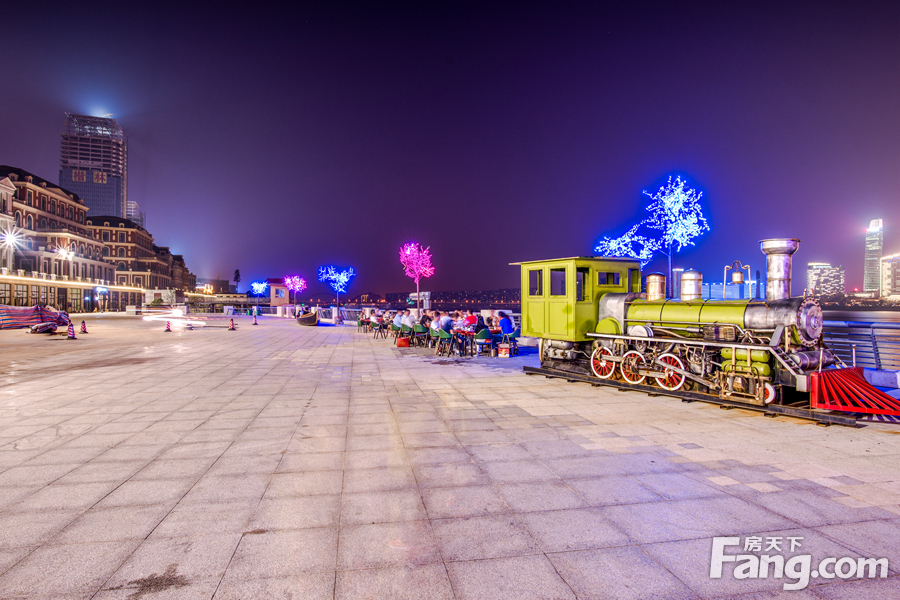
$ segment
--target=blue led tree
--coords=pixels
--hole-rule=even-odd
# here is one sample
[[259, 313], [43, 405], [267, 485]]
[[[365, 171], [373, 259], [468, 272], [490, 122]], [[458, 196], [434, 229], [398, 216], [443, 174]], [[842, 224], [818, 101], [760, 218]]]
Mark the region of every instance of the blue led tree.
[[[656, 251], [668, 256], [668, 294], [672, 298], [672, 252], [680, 252], [684, 246], [694, 245], [694, 239], [710, 228], [702, 213], [700, 202], [703, 193], [687, 186], [686, 181], [677, 176], [673, 179], [670, 175], [666, 184], [653, 194], [643, 191], [652, 201], [646, 210], [650, 212], [650, 216], [632, 227], [624, 234], [617, 238], [604, 237], [597, 244], [594, 251], [603, 255], [631, 257], [640, 260], [642, 267], [647, 265]], [[639, 233], [642, 227], [660, 232], [656, 235]]]
[[328, 283], [336, 293], [337, 306], [339, 307], [339, 294], [346, 291], [350, 278], [356, 275], [352, 267], [342, 271], [338, 271], [336, 267], [330, 265], [328, 266], [320, 266], [318, 272], [318, 277], [319, 281]]

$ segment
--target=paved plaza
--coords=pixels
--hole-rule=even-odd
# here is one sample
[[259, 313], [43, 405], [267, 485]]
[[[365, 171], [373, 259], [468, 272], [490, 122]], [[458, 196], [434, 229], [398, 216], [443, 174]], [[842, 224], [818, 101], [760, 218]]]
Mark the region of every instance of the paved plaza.
[[[900, 424], [874, 424], [863, 428], [821, 427], [809, 422], [575, 383], [522, 374], [521, 366], [538, 364], [534, 353], [511, 359], [440, 359], [421, 349], [399, 349], [349, 327], [303, 328], [291, 321], [264, 317], [256, 328], [239, 318], [237, 331], [227, 331], [221, 319], [208, 328], [164, 334], [162, 324], [131, 317], [87, 317], [90, 333], [75, 340], [0, 330], [0, 598], [56, 599], [454, 599], [464, 600], [708, 598], [883, 599], [900, 597]], [[807, 589], [783, 592], [784, 577], [735, 579], [729, 562], [721, 579], [710, 579], [712, 537], [802, 538], [802, 546], [786, 556], [887, 558], [891, 565], [888, 579], [812, 579]]]

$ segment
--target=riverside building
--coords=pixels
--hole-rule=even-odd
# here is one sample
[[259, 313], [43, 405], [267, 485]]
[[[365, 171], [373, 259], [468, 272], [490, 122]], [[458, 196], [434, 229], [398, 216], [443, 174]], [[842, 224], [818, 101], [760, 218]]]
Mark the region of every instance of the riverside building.
[[870, 220], [870, 227], [866, 230], [865, 249], [864, 292], [879, 292], [881, 285], [881, 261], [883, 253], [883, 224], [882, 219]]
[[807, 274], [807, 290], [817, 296], [833, 296], [844, 295], [845, 289], [844, 269], [840, 266], [834, 267], [827, 263], [812, 262], [808, 263]]
[[6, 255], [6, 266], [0, 267], [0, 304], [23, 306], [43, 304], [71, 312], [119, 309], [114, 307], [137, 303], [140, 290], [131, 286], [116, 286], [113, 279], [114, 267], [103, 259], [103, 247], [86, 228], [86, 208], [78, 195], [21, 169], [0, 165], [0, 208], [13, 227], [4, 234], [4, 245], [12, 250], [12, 260]]

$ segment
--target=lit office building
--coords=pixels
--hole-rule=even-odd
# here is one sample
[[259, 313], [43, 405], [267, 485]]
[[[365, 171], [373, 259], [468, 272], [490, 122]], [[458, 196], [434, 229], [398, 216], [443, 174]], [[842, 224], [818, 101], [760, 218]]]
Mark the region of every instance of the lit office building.
[[834, 267], [827, 263], [812, 262], [808, 263], [807, 274], [807, 290], [811, 293], [817, 296], [836, 296], [845, 294], [844, 269], [840, 266]]
[[127, 137], [115, 119], [66, 113], [66, 122], [61, 138], [60, 168], [59, 185], [80, 197], [92, 215], [106, 215], [125, 218], [127, 207]]
[[881, 280], [880, 295], [883, 297], [895, 296], [900, 295], [900, 254], [896, 254], [889, 256], [883, 257], [881, 261]]
[[865, 251], [864, 292], [879, 292], [881, 285], [881, 262], [883, 250], [883, 223], [881, 219], [875, 219], [870, 222], [870, 225], [866, 232]]

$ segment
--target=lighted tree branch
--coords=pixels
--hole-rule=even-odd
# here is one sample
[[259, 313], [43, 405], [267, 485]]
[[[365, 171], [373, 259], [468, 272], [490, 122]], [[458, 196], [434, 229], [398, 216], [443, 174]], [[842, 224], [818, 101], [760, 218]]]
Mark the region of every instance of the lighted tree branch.
[[[653, 194], [643, 191], [652, 201], [646, 210], [650, 212], [650, 216], [632, 227], [624, 234], [617, 238], [604, 237], [597, 244], [594, 251], [602, 255], [631, 257], [640, 261], [643, 268], [649, 263], [656, 251], [668, 255], [668, 278], [669, 296], [672, 297], [672, 251], [680, 252], [684, 246], [694, 245], [694, 240], [710, 228], [702, 213], [700, 203], [703, 193], [686, 186], [686, 181], [677, 176], [673, 179], [670, 175], [666, 184]], [[655, 235], [638, 233], [642, 227], [662, 233]]]
[[418, 311], [420, 304], [420, 298], [419, 283], [421, 278], [426, 278], [430, 277], [434, 274], [435, 270], [431, 262], [430, 247], [422, 248], [421, 245], [415, 242], [411, 242], [404, 245], [400, 248], [399, 255], [400, 263], [405, 269], [405, 274], [416, 282], [417, 308]]

